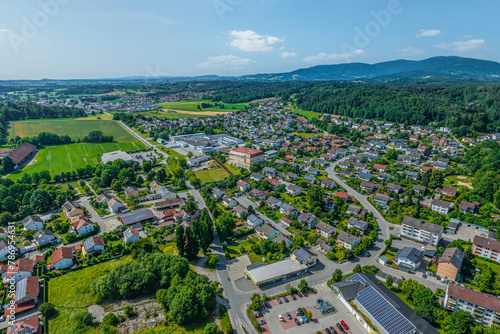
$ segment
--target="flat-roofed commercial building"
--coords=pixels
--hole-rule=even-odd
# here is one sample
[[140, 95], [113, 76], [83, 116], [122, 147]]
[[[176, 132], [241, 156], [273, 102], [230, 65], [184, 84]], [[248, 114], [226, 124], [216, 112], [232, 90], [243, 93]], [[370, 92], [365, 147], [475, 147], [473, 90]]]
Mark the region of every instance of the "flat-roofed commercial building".
[[261, 265], [251, 265], [244, 270], [245, 276], [258, 286], [269, 284], [280, 281], [286, 281], [287, 279], [291, 279], [306, 273], [309, 267], [305, 264], [293, 260], [289, 258], [267, 265], [259, 264]]
[[229, 163], [239, 167], [242, 167], [248, 169], [253, 165], [263, 163], [265, 160], [265, 153], [259, 150], [248, 148], [235, 148], [229, 152]]
[[485, 326], [500, 326], [500, 299], [496, 297], [474, 290], [452, 284], [448, 284], [444, 302], [445, 309], [452, 312], [461, 310], [469, 313], [474, 317], [475, 321]]
[[401, 237], [403, 237], [420, 242], [432, 245], [437, 246], [441, 238], [443, 230], [443, 227], [439, 225], [423, 221], [412, 217], [406, 216], [402, 222], [401, 231]]

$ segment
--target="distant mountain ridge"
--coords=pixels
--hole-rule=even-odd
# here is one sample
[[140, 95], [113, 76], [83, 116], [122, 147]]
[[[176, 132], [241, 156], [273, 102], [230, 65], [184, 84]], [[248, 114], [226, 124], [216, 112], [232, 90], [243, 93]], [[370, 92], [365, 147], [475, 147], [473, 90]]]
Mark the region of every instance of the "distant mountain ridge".
[[397, 60], [378, 63], [374, 64], [358, 63], [349, 63], [334, 65], [320, 65], [284, 73], [265, 74], [247, 75], [238, 77], [237, 80], [251, 81], [255, 80], [260, 81], [305, 81], [328, 80], [360, 80], [365, 79], [382, 80], [400, 78], [446, 78], [484, 80], [500, 80], [500, 63], [492, 61], [451, 56], [440, 56], [418, 61], [406, 60]]
[[290, 72], [276, 73], [266, 73], [238, 76], [222, 76], [214, 75], [192, 76], [132, 76], [116, 78], [86, 79], [73, 79], [63, 80], [53, 79], [31, 80], [0, 80], [0, 86], [15, 86], [30, 82], [43, 84], [54, 83], [70, 85], [103, 84], [137, 84], [167, 82], [205, 81], [227, 80], [232, 81], [265, 81], [270, 82], [275, 81], [314, 81], [337, 80], [353, 81], [358, 80], [383, 81], [408, 78], [409, 79], [464, 79], [482, 81], [500, 81], [500, 63], [493, 61], [453, 56], [439, 56], [417, 61], [400, 59], [372, 64], [362, 63], [349, 63], [329, 65], [319, 65], [295, 70]]

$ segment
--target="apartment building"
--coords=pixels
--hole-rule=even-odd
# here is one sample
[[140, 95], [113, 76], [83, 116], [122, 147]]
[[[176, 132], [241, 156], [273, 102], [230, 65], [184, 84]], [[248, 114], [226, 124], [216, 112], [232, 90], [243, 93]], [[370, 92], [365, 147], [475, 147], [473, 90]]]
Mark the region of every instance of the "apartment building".
[[248, 169], [253, 165], [263, 163], [265, 160], [265, 156], [264, 152], [259, 150], [248, 148], [236, 148], [232, 149], [229, 153], [229, 158], [228, 162], [236, 166], [241, 167]]
[[437, 274], [448, 279], [455, 281], [462, 266], [463, 261], [465, 256], [463, 252], [462, 252], [457, 248], [447, 248], [443, 253], [438, 263], [437, 270]]
[[475, 236], [473, 243], [472, 254], [485, 258], [500, 262], [500, 242], [496, 240], [484, 237], [479, 236]]
[[485, 326], [500, 326], [500, 299], [496, 297], [474, 290], [452, 284], [449, 284], [447, 287], [444, 304], [446, 310], [454, 312], [462, 310], [470, 313], [474, 317], [475, 321]]
[[402, 223], [400, 235], [403, 237], [423, 243], [432, 245], [437, 246], [441, 238], [443, 230], [443, 227], [439, 225], [423, 221], [412, 217], [406, 216]]

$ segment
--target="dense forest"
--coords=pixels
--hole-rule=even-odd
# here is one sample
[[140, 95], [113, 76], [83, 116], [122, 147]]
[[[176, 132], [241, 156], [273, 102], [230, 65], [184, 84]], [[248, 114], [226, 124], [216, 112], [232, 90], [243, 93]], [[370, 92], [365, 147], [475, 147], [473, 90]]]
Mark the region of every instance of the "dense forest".
[[54, 118], [84, 117], [85, 113], [83, 110], [65, 107], [50, 107], [41, 105], [31, 102], [19, 102], [15, 103], [0, 104], [0, 145], [6, 142], [8, 126], [8, 121], [19, 120]]
[[434, 121], [441, 125], [453, 128], [455, 133], [462, 135], [472, 132], [500, 132], [500, 85], [482, 86], [450, 87], [445, 88], [441, 87], [388, 86], [380, 85], [362, 85], [339, 83], [323, 83], [313, 87], [305, 89], [297, 96], [296, 105], [302, 109], [351, 117], [356, 117], [368, 119], [375, 119], [408, 124], [426, 125]]

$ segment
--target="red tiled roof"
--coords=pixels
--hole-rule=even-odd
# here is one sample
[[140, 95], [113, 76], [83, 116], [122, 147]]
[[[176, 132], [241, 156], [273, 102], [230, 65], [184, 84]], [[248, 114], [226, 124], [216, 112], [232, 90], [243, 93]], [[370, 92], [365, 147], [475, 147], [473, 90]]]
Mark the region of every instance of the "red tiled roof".
[[73, 255], [70, 247], [61, 247], [52, 253], [51, 260], [51, 264], [54, 264], [58, 262], [63, 259], [72, 259], [73, 257]]
[[33, 152], [36, 148], [36, 146], [30, 143], [25, 142], [22, 145], [15, 149], [8, 155], [16, 165], [20, 163], [22, 161]]

